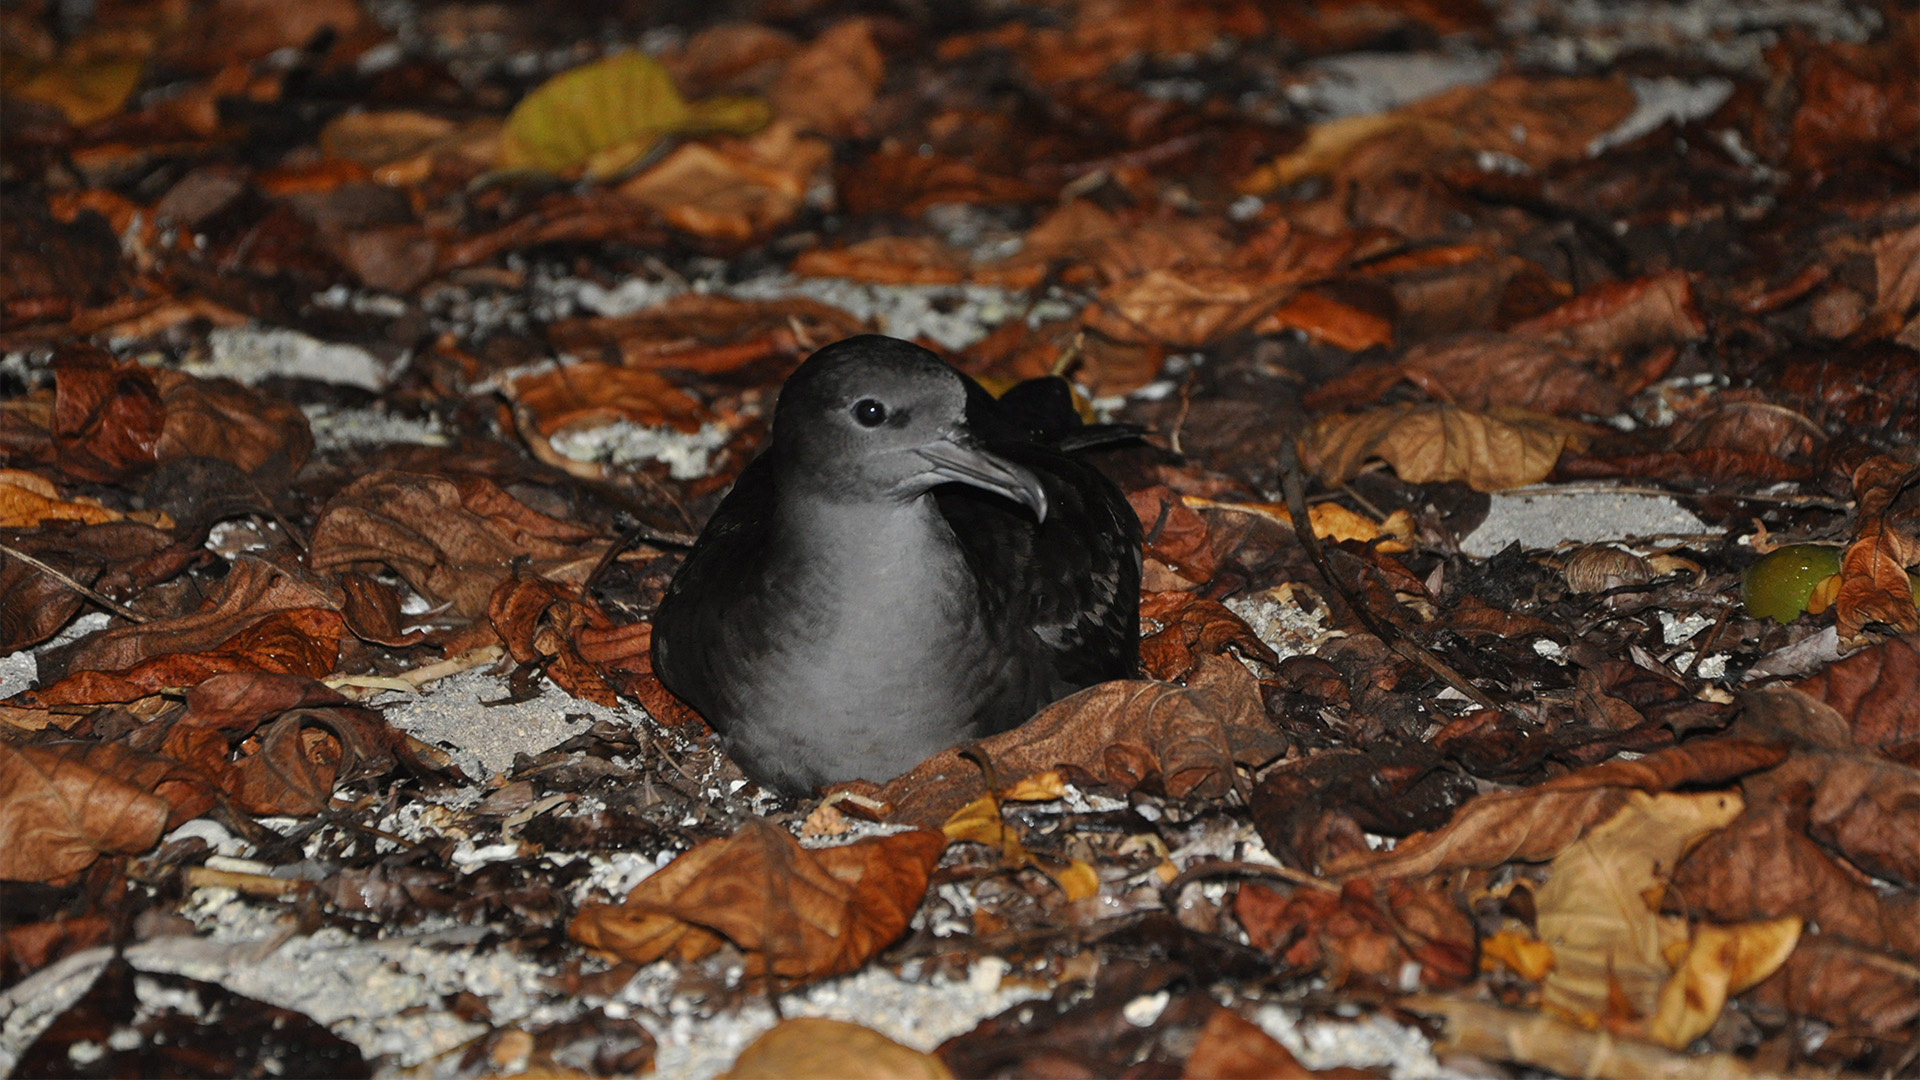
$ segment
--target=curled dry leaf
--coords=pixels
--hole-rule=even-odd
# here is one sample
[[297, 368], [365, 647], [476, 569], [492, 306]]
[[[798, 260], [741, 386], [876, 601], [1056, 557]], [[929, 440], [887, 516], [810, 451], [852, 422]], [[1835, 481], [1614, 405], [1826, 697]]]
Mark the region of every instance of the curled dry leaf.
[[61, 471], [80, 479], [111, 483], [141, 477], [157, 464], [157, 448], [165, 423], [165, 408], [151, 374], [137, 364], [121, 364], [104, 351], [80, 343], [63, 348], [54, 358], [55, 400], [49, 424]]
[[612, 349], [625, 367], [713, 374], [730, 372], [774, 357], [792, 363], [818, 345], [869, 331], [869, 326], [844, 311], [808, 298], [795, 297], [761, 301], [744, 301], [728, 297], [686, 293], [624, 316], [569, 320], [553, 324], [547, 333], [557, 350], [589, 358]]
[[1230, 645], [1242, 655], [1272, 665], [1279, 662], [1272, 649], [1262, 641], [1247, 623], [1223, 604], [1182, 590], [1149, 593], [1141, 602], [1140, 616], [1160, 622], [1161, 629], [1140, 641], [1141, 667], [1151, 678], [1169, 681], [1183, 679], [1194, 671], [1202, 657], [1224, 655]]
[[1232, 909], [1253, 944], [1295, 970], [1323, 970], [1340, 982], [1361, 981], [1383, 989], [1397, 985], [1408, 962], [1418, 965], [1422, 986], [1441, 988], [1462, 984], [1473, 975], [1474, 929], [1444, 890], [1397, 880], [1382, 884], [1356, 879], [1337, 893], [1302, 888], [1289, 896], [1255, 883], [1241, 885]]
[[1916, 608], [1915, 587], [1905, 568], [1920, 564], [1920, 542], [1887, 521], [1887, 511], [1897, 496], [1920, 475], [1920, 467], [1881, 454], [1857, 467], [1852, 478], [1857, 502], [1854, 538], [1842, 556], [1839, 589], [1834, 602], [1839, 633], [1844, 641], [1856, 641], [1868, 623], [1885, 623], [1909, 634], [1920, 629], [1920, 608]]
[[1648, 1024], [1649, 1038], [1674, 1050], [1682, 1050], [1713, 1027], [1727, 1001], [1773, 975], [1785, 962], [1800, 940], [1803, 923], [1797, 916], [1729, 927], [1703, 924], [1695, 928], [1685, 957], [1662, 989], [1656, 1013]]
[[75, 743], [19, 746], [0, 741], [0, 881], [52, 881], [84, 869], [102, 854], [133, 854], [151, 848], [167, 826], [171, 809], [167, 800], [120, 774], [127, 758], [138, 755], [117, 744]]
[[24, 695], [26, 700], [44, 705], [129, 701], [167, 688], [192, 686], [224, 671], [269, 671], [318, 678], [333, 672], [343, 625], [326, 590], [261, 561], [248, 559], [237, 562], [222, 583], [222, 591], [207, 608], [187, 615], [103, 631], [83, 641], [65, 659], [65, 670], [56, 682]]
[[424, 474], [383, 470], [362, 478], [335, 496], [322, 510], [311, 537], [307, 563], [318, 573], [346, 567], [388, 565], [417, 591], [434, 602], [450, 601], [458, 614], [472, 618], [484, 614], [494, 589], [509, 576], [512, 561], [522, 557], [540, 575], [562, 581], [584, 576], [596, 562], [606, 542], [595, 540], [591, 531], [537, 512], [489, 481], [470, 477], [456, 480]]
[[[1235, 783], [1232, 731], [1268, 726], [1256, 681], [1237, 660], [1203, 656], [1189, 686], [1131, 679], [1098, 684], [1051, 705], [1021, 727], [989, 737], [974, 744], [992, 760], [1001, 775], [1022, 776], [1068, 765], [1098, 780], [1127, 790], [1155, 777], [1170, 795], [1214, 797], [1230, 791]], [[984, 791], [978, 768], [953, 749], [933, 757], [883, 787], [880, 797], [894, 806], [893, 820], [935, 827]]]
[[606, 632], [614, 629], [612, 622], [593, 601], [575, 587], [556, 584], [541, 578], [518, 575], [500, 584], [489, 601], [488, 618], [513, 658], [523, 664], [538, 662], [542, 670], [568, 694], [612, 708], [618, 703], [613, 689], [593, 665], [581, 654], [579, 642], [584, 631], [600, 631], [603, 655], [618, 655], [607, 647]]
[[1030, 289], [1040, 284], [1046, 273], [1045, 265], [1032, 262], [1013, 264], [977, 264], [968, 252], [951, 246], [937, 238], [880, 236], [858, 241], [844, 248], [806, 251], [791, 266], [794, 273], [807, 276], [832, 277], [883, 284], [953, 284], [966, 283], [1018, 290]]
[[[1776, 976], [1751, 990], [1751, 998], [1759, 1007], [1816, 1018], [1834, 1026], [1842, 1034], [1901, 1045], [1910, 1044], [1915, 1023], [1920, 1017], [1920, 996], [1914, 989], [1911, 952], [1904, 961], [1826, 934], [1807, 933]], [[1920, 912], [1910, 912], [1908, 917], [1920, 922]]]
[[[128, 520], [76, 528], [50, 525], [12, 539], [11, 546], [108, 595], [124, 595], [125, 588], [163, 581], [202, 557], [202, 552], [175, 543], [170, 535], [150, 526]], [[34, 566], [0, 552], [0, 592], [9, 602], [0, 605], [0, 651], [10, 652], [41, 643], [59, 631], [87, 601], [64, 582]], [[41, 669], [43, 679], [52, 673], [43, 659]]]
[[[1240, 183], [1241, 190], [1259, 195], [1313, 175], [1350, 174], [1349, 163], [1378, 171], [1430, 172], [1452, 158], [1469, 158], [1480, 151], [1509, 155], [1537, 169], [1556, 162], [1585, 156], [1593, 139], [1616, 127], [1633, 110], [1634, 96], [1622, 80], [1544, 79], [1508, 75], [1488, 83], [1451, 89], [1390, 112], [1344, 117], [1313, 126], [1301, 147], [1248, 175]], [[1382, 150], [1387, 152], [1357, 153], [1363, 148]]]
[[686, 961], [710, 954], [726, 939], [746, 953], [748, 974], [796, 983], [854, 971], [901, 934], [925, 893], [930, 875], [948, 841], [938, 831], [918, 830], [867, 839], [839, 847], [807, 850], [782, 828], [763, 819], [753, 819], [733, 836], [702, 842], [641, 883], [620, 905], [585, 904], [568, 928], [570, 937], [579, 943], [639, 964], [670, 956]]
[[1296, 294], [1256, 323], [1253, 328], [1257, 334], [1274, 334], [1290, 329], [1300, 331], [1313, 340], [1350, 352], [1356, 352], [1375, 347], [1390, 347], [1393, 343], [1393, 326], [1391, 320], [1380, 314], [1363, 310], [1314, 290], [1308, 290]]
[[1169, 565], [1191, 581], [1202, 583], [1211, 580], [1218, 568], [1219, 555], [1212, 549], [1207, 521], [1200, 513], [1189, 507], [1180, 495], [1163, 484], [1128, 493], [1128, 500], [1141, 524], [1146, 554]]
[[1510, 860], [1541, 861], [1551, 859], [1593, 826], [1616, 815], [1633, 792], [1660, 792], [1684, 785], [1716, 785], [1780, 762], [1788, 752], [1783, 748], [1732, 739], [1712, 739], [1657, 751], [1637, 760], [1603, 763], [1527, 789], [1484, 793], [1461, 808], [1443, 830], [1411, 836], [1389, 852], [1373, 852], [1340, 859], [1325, 869], [1330, 876], [1414, 877], [1464, 867], [1492, 868]]
[[1596, 353], [1696, 339], [1706, 334], [1706, 325], [1695, 305], [1690, 281], [1684, 271], [1674, 270], [1659, 275], [1622, 282], [1604, 283], [1537, 317], [1510, 327], [1511, 334], [1558, 342], [1570, 347]]
[[1353, 478], [1367, 459], [1378, 457], [1388, 462], [1402, 479], [1412, 483], [1462, 481], [1478, 491], [1497, 491], [1535, 483], [1547, 477], [1564, 450], [1584, 448], [1582, 425], [1522, 409], [1495, 407], [1485, 412], [1474, 412], [1447, 405], [1403, 403], [1356, 414], [1340, 414], [1317, 421], [1305, 436], [1303, 450], [1306, 462], [1325, 483], [1337, 485]]
[[230, 463], [247, 474], [269, 466], [290, 476], [305, 463], [314, 446], [306, 416], [292, 403], [224, 378], [203, 379], [175, 371], [156, 371], [152, 377], [167, 415], [155, 449], [157, 463], [190, 457], [212, 458]]
[[791, 220], [802, 204], [815, 174], [828, 164], [832, 148], [823, 140], [799, 135], [793, 125], [780, 120], [749, 139], [683, 145], [661, 162], [618, 187], [619, 196], [650, 208], [676, 227], [695, 236], [742, 244]]

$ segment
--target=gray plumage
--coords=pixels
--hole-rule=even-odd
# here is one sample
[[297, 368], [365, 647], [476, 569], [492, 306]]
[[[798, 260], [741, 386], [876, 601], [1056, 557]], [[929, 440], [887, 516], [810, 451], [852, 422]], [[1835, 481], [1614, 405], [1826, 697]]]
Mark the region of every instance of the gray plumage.
[[1068, 449], [1132, 434], [1120, 429], [1082, 428], [1061, 381], [1023, 383], [999, 401], [929, 351], [897, 339], [863, 335], [821, 349], [801, 365], [781, 390], [768, 449], [748, 467], [708, 523], [662, 600], [654, 620], [653, 657], [660, 679], [723, 735], [729, 753], [750, 777], [792, 793], [855, 777], [885, 781], [955, 743], [1018, 726], [1045, 704], [1089, 684], [1134, 674], [1138, 655], [1139, 525], [1118, 488]]

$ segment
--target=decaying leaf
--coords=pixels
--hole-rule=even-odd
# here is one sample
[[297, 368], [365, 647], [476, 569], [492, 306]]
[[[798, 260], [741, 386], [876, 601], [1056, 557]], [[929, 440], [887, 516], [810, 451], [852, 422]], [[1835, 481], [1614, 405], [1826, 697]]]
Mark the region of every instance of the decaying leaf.
[[731, 837], [704, 841], [644, 881], [619, 905], [586, 904], [569, 927], [569, 936], [583, 945], [643, 964], [670, 955], [685, 961], [709, 954], [727, 939], [746, 953], [749, 974], [795, 983], [853, 971], [902, 933], [926, 889], [929, 876], [948, 840], [937, 831], [919, 830], [871, 838], [840, 847], [804, 850], [785, 829], [763, 819], [753, 819]]
[[451, 601], [455, 611], [470, 618], [484, 613], [495, 587], [509, 576], [512, 560], [524, 557], [541, 575], [564, 581], [587, 572], [598, 559], [604, 541], [593, 541], [591, 531], [537, 512], [488, 481], [472, 478], [456, 481], [437, 476], [399, 472], [378, 472], [360, 479], [337, 495], [322, 511], [311, 538], [307, 562], [317, 573], [352, 566], [390, 566], [421, 594], [437, 601]]
[[81, 870], [105, 853], [135, 853], [153, 846], [167, 825], [171, 807], [165, 799], [116, 774], [115, 762], [128, 753], [115, 744], [84, 743], [17, 746], [0, 741], [0, 881], [52, 881]]
[[1585, 441], [1581, 425], [1524, 409], [1497, 406], [1480, 413], [1441, 404], [1424, 405], [1405, 403], [1357, 414], [1341, 414], [1318, 421], [1304, 438], [1305, 461], [1325, 483], [1337, 484], [1353, 478], [1366, 460], [1377, 457], [1392, 465], [1399, 476], [1410, 483], [1462, 481], [1479, 491], [1497, 491], [1536, 483], [1546, 477], [1565, 450], [1581, 450]]
[[[1264, 711], [1254, 679], [1237, 661], [1212, 655], [1202, 658], [1189, 685], [1142, 681], [1114, 681], [1091, 687], [1048, 707], [1024, 725], [976, 743], [1003, 775], [1021, 776], [1069, 765], [1124, 789], [1156, 777], [1170, 794], [1224, 795], [1236, 782], [1229, 731], [1264, 723]], [[979, 769], [953, 749], [932, 757], [884, 787], [881, 797], [895, 806], [893, 820], [936, 827], [983, 791]]]
[[1857, 501], [1855, 535], [1842, 557], [1839, 588], [1834, 601], [1841, 638], [1854, 641], [1869, 622], [1886, 623], [1905, 633], [1920, 630], [1920, 608], [1916, 608], [1915, 589], [1906, 567], [1920, 564], [1920, 541], [1886, 521], [1886, 511], [1896, 497], [1920, 474], [1920, 466], [1878, 455], [1856, 468], [1852, 479]]

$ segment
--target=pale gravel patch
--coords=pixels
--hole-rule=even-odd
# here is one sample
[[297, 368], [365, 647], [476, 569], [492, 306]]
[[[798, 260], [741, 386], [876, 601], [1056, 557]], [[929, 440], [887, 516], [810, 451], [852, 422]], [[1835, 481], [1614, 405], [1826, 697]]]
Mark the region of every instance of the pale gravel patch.
[[1699, 535], [1713, 530], [1669, 496], [1585, 489], [1559, 491], [1547, 486], [1492, 494], [1487, 517], [1477, 529], [1461, 541], [1461, 552], [1477, 558], [1489, 558], [1517, 540], [1527, 550], [1549, 549], [1568, 542], [1587, 543], [1666, 535]]
[[227, 377], [250, 386], [272, 376], [308, 379], [380, 392], [387, 386], [393, 374], [389, 365], [358, 346], [324, 342], [292, 329], [251, 326], [215, 328], [208, 333], [208, 355], [204, 358], [187, 358], [180, 363], [181, 370], [200, 377]]
[[315, 440], [316, 450], [324, 451], [403, 444], [431, 446], [450, 446], [451, 439], [436, 417], [416, 419], [397, 416], [375, 409], [337, 409], [311, 405], [301, 407]]
[[423, 741], [442, 747], [471, 779], [480, 782], [511, 769], [516, 753], [537, 754], [585, 731], [597, 719], [632, 724], [633, 718], [627, 707], [612, 709], [570, 696], [544, 682], [541, 693], [530, 701], [491, 705], [508, 694], [502, 678], [477, 669], [434, 682], [417, 694], [387, 693], [369, 703], [383, 710], [387, 722]]
[[1259, 1026], [1288, 1049], [1308, 1069], [1318, 1070], [1341, 1066], [1384, 1069], [1393, 1080], [1451, 1080], [1472, 1075], [1448, 1068], [1433, 1055], [1430, 1039], [1416, 1029], [1376, 1015], [1347, 1022], [1303, 1017], [1297, 1011], [1269, 1004], [1258, 1009], [1253, 1018]]

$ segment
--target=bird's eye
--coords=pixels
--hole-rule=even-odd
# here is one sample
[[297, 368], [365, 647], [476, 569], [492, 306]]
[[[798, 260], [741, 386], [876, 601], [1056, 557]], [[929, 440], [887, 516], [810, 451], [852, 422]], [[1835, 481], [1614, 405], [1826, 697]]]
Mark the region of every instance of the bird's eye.
[[887, 420], [887, 409], [882, 403], [874, 399], [866, 398], [858, 401], [853, 405], [851, 411], [854, 418], [861, 426], [870, 428], [879, 426]]

